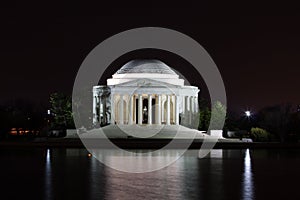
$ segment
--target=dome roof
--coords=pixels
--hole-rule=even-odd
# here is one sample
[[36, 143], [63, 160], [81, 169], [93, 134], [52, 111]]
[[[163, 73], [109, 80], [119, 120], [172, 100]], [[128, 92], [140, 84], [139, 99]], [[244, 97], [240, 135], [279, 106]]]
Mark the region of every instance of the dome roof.
[[137, 59], [129, 62], [122, 66], [116, 73], [117, 74], [124, 74], [143, 73], [162, 74], [169, 74], [176, 75], [176, 73], [168, 66], [164, 63], [159, 60], [153, 59]]

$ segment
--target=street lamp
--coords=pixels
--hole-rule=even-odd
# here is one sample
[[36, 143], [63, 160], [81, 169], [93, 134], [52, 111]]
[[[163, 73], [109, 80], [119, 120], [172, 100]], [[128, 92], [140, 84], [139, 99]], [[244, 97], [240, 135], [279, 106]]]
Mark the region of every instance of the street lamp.
[[246, 127], [247, 125], [247, 130], [250, 131], [251, 127], [251, 115], [252, 115], [251, 111], [247, 110], [245, 112], [245, 116], [247, 117], [247, 121], [246, 125], [247, 123]]
[[251, 113], [248, 109], [246, 112], [245, 110], [245, 114], [248, 118], [251, 117]]

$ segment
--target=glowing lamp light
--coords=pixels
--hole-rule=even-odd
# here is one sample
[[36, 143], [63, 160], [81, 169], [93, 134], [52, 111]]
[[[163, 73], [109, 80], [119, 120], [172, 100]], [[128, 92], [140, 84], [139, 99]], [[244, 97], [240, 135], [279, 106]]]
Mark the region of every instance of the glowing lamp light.
[[245, 111], [245, 115], [248, 117], [252, 116], [251, 115], [251, 112], [249, 111]]

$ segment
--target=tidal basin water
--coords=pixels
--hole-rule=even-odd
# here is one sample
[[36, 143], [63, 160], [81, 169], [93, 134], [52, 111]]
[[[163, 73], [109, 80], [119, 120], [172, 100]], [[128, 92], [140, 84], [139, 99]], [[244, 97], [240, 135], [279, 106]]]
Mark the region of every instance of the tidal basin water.
[[[198, 159], [196, 150], [190, 150], [172, 165], [155, 172], [135, 174], [120, 172], [107, 167], [100, 163], [84, 149], [71, 149], [59, 148], [55, 149], [33, 148], [7, 149], [0, 148], [0, 179], [1, 183], [0, 194], [0, 199], [81, 199], [156, 199], [227, 199], [231, 200], [238, 199], [300, 199], [300, 150], [259, 149], [255, 150], [213, 150], [208, 158]], [[167, 150], [164, 156], [173, 155], [175, 150]]]

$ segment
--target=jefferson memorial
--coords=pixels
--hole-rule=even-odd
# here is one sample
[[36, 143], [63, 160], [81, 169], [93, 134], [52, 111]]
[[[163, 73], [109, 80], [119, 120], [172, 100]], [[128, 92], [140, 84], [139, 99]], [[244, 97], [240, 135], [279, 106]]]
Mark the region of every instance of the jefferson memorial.
[[198, 87], [185, 85], [184, 80], [180, 78], [177, 73], [164, 63], [158, 60], [145, 59], [143, 60], [133, 60], [127, 63], [118, 70], [111, 78], [107, 80], [107, 85], [99, 85], [93, 87], [93, 125], [96, 127], [102, 127], [108, 125], [137, 125], [141, 126], [164, 125], [181, 125], [189, 127], [195, 121], [199, 121], [198, 114], [198, 95], [199, 91]]

